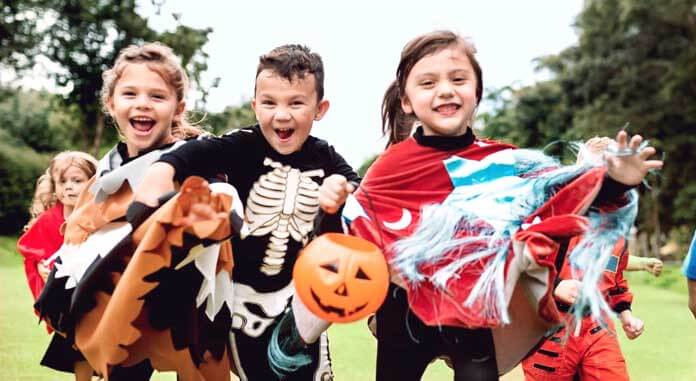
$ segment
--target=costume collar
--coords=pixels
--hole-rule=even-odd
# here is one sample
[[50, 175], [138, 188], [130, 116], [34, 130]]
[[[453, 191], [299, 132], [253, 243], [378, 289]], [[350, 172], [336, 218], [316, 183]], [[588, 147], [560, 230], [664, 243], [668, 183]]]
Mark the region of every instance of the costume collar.
[[468, 128], [465, 134], [457, 136], [438, 136], [430, 135], [428, 136], [424, 135], [423, 128], [419, 126], [413, 136], [417, 143], [421, 145], [442, 150], [449, 150], [465, 148], [474, 142], [475, 138], [471, 128]]

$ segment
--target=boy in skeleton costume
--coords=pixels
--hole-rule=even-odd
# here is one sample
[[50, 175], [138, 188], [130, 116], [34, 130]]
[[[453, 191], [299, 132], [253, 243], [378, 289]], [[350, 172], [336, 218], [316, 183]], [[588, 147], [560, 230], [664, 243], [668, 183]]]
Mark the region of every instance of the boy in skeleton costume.
[[[267, 359], [268, 342], [276, 324], [287, 310], [294, 288], [291, 282], [292, 270], [298, 252], [307, 242], [314, 229], [314, 221], [319, 210], [319, 188], [326, 178], [340, 178], [343, 187], [352, 189], [347, 181], [358, 181], [358, 176], [339, 154], [326, 142], [309, 135], [313, 122], [320, 120], [329, 108], [329, 102], [323, 99], [323, 66], [320, 56], [298, 45], [284, 45], [260, 57], [252, 103], [259, 124], [232, 132], [218, 138], [201, 138], [165, 155], [148, 170], [138, 200], [151, 205], [158, 196], [172, 189], [173, 180], [180, 182], [192, 174], [207, 177], [222, 173], [238, 191], [245, 208], [245, 219], [241, 234], [233, 237], [234, 257], [234, 302], [231, 337], [234, 361], [241, 380], [272, 380], [279, 377], [271, 371]], [[311, 364], [293, 374], [293, 379], [324, 380], [332, 378], [328, 355], [328, 341], [324, 335], [306, 348], [312, 359]], [[340, 222], [337, 216], [327, 216], [321, 223], [321, 230], [340, 230]]]

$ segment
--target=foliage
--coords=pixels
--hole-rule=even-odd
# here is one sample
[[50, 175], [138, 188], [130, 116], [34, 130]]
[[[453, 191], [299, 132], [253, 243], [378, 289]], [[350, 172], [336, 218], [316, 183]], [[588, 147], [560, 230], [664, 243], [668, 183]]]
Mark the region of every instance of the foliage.
[[379, 156], [380, 155], [373, 155], [364, 161], [359, 168], [357, 172], [359, 176], [364, 177], [365, 174], [369, 168], [376, 160]]
[[194, 114], [198, 117], [193, 119], [202, 120], [202, 123], [208, 127], [212, 133], [218, 135], [223, 134], [236, 129], [256, 124], [256, 117], [250, 102], [246, 102], [238, 106], [229, 106], [219, 113], [214, 113], [199, 111]]
[[653, 192], [647, 197], [643, 197], [640, 220], [643, 229], [658, 233], [683, 224], [696, 225], [696, 179], [686, 174], [696, 173], [696, 104], [692, 101], [696, 95], [696, 66], [692, 65], [696, 57], [696, 7], [693, 0], [640, 0], [606, 1], [589, 0], [575, 22], [580, 41], [558, 54], [539, 58], [538, 68], [552, 72], [552, 79], [522, 88], [499, 90], [488, 97], [497, 109], [483, 116], [486, 125], [485, 134], [523, 146], [541, 147], [554, 141], [582, 140], [597, 135], [612, 136], [627, 123], [629, 133], [639, 133], [649, 138], [652, 145], [664, 154], [666, 165], [659, 175], [649, 178]]
[[38, 15], [35, 9], [42, 4], [43, 1], [37, 0], [4, 0], [0, 6], [0, 65], [4, 65], [19, 72], [26, 69], [32, 65], [34, 56], [37, 54], [37, 46], [41, 39], [39, 34], [35, 33], [39, 19]]
[[33, 193], [36, 180], [45, 171], [51, 155], [39, 154], [28, 147], [18, 144], [8, 136], [6, 131], [0, 129], [0, 206], [0, 234], [17, 234], [29, 219], [28, 209]]
[[67, 109], [60, 104], [57, 96], [45, 92], [5, 89], [6, 96], [0, 103], [0, 129], [5, 130], [7, 137], [15, 142], [26, 145], [38, 152], [47, 152], [64, 150], [69, 147], [77, 127], [74, 110]]
[[[116, 141], [117, 135], [115, 129], [107, 129], [101, 109], [100, 92], [102, 85], [102, 72], [111, 66], [120, 50], [130, 45], [149, 41], [160, 40], [170, 45], [179, 56], [195, 83], [199, 82], [201, 73], [207, 69], [207, 54], [201, 49], [207, 42], [211, 28], [197, 29], [178, 24], [175, 30], [158, 33], [149, 27], [147, 19], [137, 13], [135, 0], [113, 2], [78, 0], [55, 0], [51, 1], [13, 0], [14, 7], [3, 7], [8, 24], [17, 35], [7, 44], [15, 49], [15, 55], [30, 60], [36, 54], [28, 45], [40, 50], [42, 55], [60, 66], [61, 70], [49, 73], [58, 85], [69, 90], [63, 101], [69, 106], [76, 106], [80, 113], [78, 141], [81, 149], [96, 153], [102, 145], [111, 145]], [[31, 14], [46, 25], [40, 30], [34, 22], [19, 26], [12, 20], [21, 20], [24, 14]], [[15, 40], [20, 41], [28, 40], [26, 44], [10, 43]]]

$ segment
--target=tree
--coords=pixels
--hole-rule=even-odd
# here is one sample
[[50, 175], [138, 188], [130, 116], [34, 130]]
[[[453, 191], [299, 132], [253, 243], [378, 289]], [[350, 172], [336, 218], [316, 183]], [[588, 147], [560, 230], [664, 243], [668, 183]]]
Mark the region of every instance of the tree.
[[26, 69], [33, 64], [33, 59], [37, 52], [38, 45], [41, 40], [41, 35], [36, 33], [39, 16], [36, 10], [42, 5], [43, 1], [35, 0], [4, 0], [0, 6], [0, 65], [19, 71]]
[[363, 161], [363, 162], [357, 171], [358, 175], [362, 177], [366, 174], [367, 171], [376, 160], [379, 156], [378, 154], [374, 154]]
[[249, 126], [256, 123], [256, 118], [250, 102], [245, 102], [241, 105], [237, 106], [227, 106], [221, 113], [208, 113], [200, 111], [196, 113], [198, 120], [203, 120], [203, 124], [209, 127], [212, 133], [219, 135], [240, 128]]
[[45, 92], [5, 89], [6, 96], [0, 103], [0, 129], [6, 132], [5, 136], [16, 144], [25, 145], [37, 152], [43, 153], [61, 151], [69, 148], [73, 136], [77, 128], [75, 121], [75, 116], [80, 114], [74, 109], [67, 109], [61, 104], [59, 96]]
[[[84, 148], [96, 153], [102, 144], [105, 130], [104, 118], [101, 108], [99, 92], [102, 86], [102, 73], [113, 64], [119, 51], [129, 45], [158, 39], [169, 44], [182, 59], [183, 65], [189, 70], [194, 81], [200, 79], [200, 72], [207, 69], [206, 61], [207, 56], [201, 49], [206, 42], [211, 29], [195, 29], [179, 24], [174, 32], [157, 33], [148, 26], [147, 19], [137, 14], [135, 1], [108, 2], [76, 0], [57, 0], [51, 2], [51, 8], [45, 10], [55, 22], [47, 29], [43, 45], [43, 53], [51, 60], [61, 65], [64, 71], [52, 74], [58, 85], [72, 88], [65, 98], [66, 105], [77, 105], [83, 117], [80, 130], [80, 139]], [[114, 141], [116, 134], [114, 129], [109, 129], [107, 140]]]
[[696, 180], [685, 174], [696, 173], [696, 105], [693, 101], [696, 94], [696, 11], [693, 0], [636, 0], [610, 1], [588, 0], [576, 23], [579, 39], [577, 44], [557, 54], [538, 59], [539, 68], [548, 70], [554, 75], [551, 80], [511, 91], [498, 109], [486, 116], [490, 128], [486, 132], [511, 137], [516, 144], [531, 143], [539, 147], [557, 139], [584, 139], [597, 135], [614, 136], [626, 123], [630, 133], [639, 133], [652, 139], [650, 143], [665, 154], [666, 165], [659, 175], [650, 179], [653, 191], [649, 197], [643, 197], [641, 212], [642, 228], [659, 234], [661, 228], [669, 229], [682, 224], [696, 224]]

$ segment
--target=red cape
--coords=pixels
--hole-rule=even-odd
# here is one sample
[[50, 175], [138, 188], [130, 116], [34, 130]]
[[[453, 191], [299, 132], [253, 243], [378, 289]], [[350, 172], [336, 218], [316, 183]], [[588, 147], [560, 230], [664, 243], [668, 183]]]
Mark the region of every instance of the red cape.
[[63, 242], [63, 237], [60, 232], [61, 225], [65, 222], [63, 215], [63, 205], [57, 202], [54, 206], [42, 213], [34, 223], [19, 239], [17, 243], [17, 249], [24, 258], [25, 270], [29, 287], [35, 300], [38, 298], [44, 286], [44, 281], [40, 276], [37, 267], [39, 262], [50, 257], [59, 249]]

